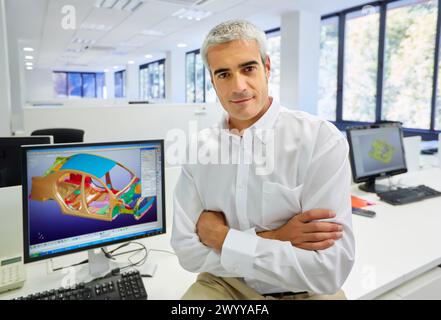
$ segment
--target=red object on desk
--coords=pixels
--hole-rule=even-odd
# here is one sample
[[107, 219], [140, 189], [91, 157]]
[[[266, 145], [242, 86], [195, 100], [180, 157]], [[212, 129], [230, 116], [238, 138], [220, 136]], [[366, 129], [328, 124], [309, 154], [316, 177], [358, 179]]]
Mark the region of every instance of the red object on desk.
[[351, 195], [351, 199], [352, 207], [355, 208], [360, 208], [375, 204], [376, 203], [366, 200], [365, 200], [361, 198]]

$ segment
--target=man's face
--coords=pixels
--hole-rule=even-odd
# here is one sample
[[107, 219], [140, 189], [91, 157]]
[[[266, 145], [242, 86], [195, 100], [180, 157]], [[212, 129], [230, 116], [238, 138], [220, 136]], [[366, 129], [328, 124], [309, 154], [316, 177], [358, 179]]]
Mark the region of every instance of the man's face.
[[268, 92], [268, 82], [270, 70], [270, 62], [268, 57], [264, 66], [263, 65], [257, 42], [254, 40], [236, 40], [210, 47], [207, 52], [207, 58], [214, 88], [221, 103], [230, 116], [230, 120], [242, 123], [252, 124], [264, 113], [269, 105]]

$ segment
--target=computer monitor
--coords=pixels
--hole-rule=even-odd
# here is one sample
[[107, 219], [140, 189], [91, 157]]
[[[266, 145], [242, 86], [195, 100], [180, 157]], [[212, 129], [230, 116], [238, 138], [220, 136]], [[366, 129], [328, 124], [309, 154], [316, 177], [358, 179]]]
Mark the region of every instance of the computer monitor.
[[[22, 163], [24, 176], [23, 187], [23, 224], [24, 262], [28, 263], [81, 251], [88, 250], [89, 256], [89, 264], [94, 253], [92, 249], [141, 238], [162, 234], [166, 232], [164, 169], [164, 140], [150, 140], [146, 141], [116, 142], [111, 143], [63, 144], [47, 146], [32, 146], [24, 147]], [[89, 266], [92, 275], [98, 272], [92, 272], [93, 266]]]
[[365, 184], [360, 185], [360, 189], [367, 192], [379, 192], [386, 191], [387, 187], [375, 184], [375, 179], [399, 174], [407, 172], [404, 150], [402, 130], [400, 123], [387, 123], [383, 124], [375, 124], [363, 126], [347, 127], [347, 137], [350, 147], [350, 159], [353, 179], [355, 183], [365, 182]]
[[21, 137], [0, 137], [0, 187], [9, 187], [21, 185], [21, 146], [26, 145], [53, 144], [53, 136], [23, 136]]

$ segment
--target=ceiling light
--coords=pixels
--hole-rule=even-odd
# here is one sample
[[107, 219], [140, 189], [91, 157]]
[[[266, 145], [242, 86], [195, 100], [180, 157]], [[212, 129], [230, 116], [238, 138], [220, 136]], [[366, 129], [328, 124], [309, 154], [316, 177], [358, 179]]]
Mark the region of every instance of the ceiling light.
[[82, 23], [80, 27], [80, 29], [87, 30], [97, 31], [101, 31], [106, 32], [111, 30], [112, 28], [112, 26], [101, 24], [86, 23]]
[[25, 59], [29, 60], [33, 60], [34, 58], [34, 57], [30, 55], [26, 55], [25, 58]]
[[27, 70], [33, 70], [33, 67], [31, 66], [26, 67]]
[[26, 66], [33, 66], [33, 63], [31, 62], [26, 62], [26, 64], [25, 62]]
[[115, 70], [119, 68], [119, 66], [113, 66], [113, 70], [114, 68]]
[[144, 57], [148, 59], [152, 58], [153, 56], [150, 54], [146, 54]]
[[194, 19], [198, 21], [202, 20], [202, 19], [206, 18], [212, 14], [212, 12], [208, 11], [199, 10], [190, 8], [183, 8], [179, 10], [172, 14], [172, 16], [178, 17], [181, 19], [185, 18], [189, 20], [193, 20]]
[[158, 37], [166, 35], [163, 32], [154, 30], [142, 30], [141, 33], [142, 35], [151, 36], [156, 36]]
[[187, 47], [187, 44], [184, 43], [180, 43], [176, 45], [178, 46], [176, 47], [183, 48]]
[[34, 50], [34, 49], [30, 47], [27, 47], [23, 48], [23, 51], [29, 52], [33, 52]]
[[136, 63], [132, 60], [129, 60], [128, 63], [129, 64], [133, 64]]
[[109, 72], [109, 69], [104, 69], [104, 72]]

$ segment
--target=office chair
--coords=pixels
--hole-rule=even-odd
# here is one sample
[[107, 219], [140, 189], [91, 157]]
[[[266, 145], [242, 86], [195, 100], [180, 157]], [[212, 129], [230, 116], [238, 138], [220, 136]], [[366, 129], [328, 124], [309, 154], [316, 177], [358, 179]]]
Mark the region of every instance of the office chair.
[[54, 143], [64, 143], [83, 142], [84, 134], [84, 130], [79, 129], [63, 128], [51, 128], [49, 129], [44, 129], [36, 130], [31, 133], [32, 136], [41, 135], [52, 135], [54, 139]]

